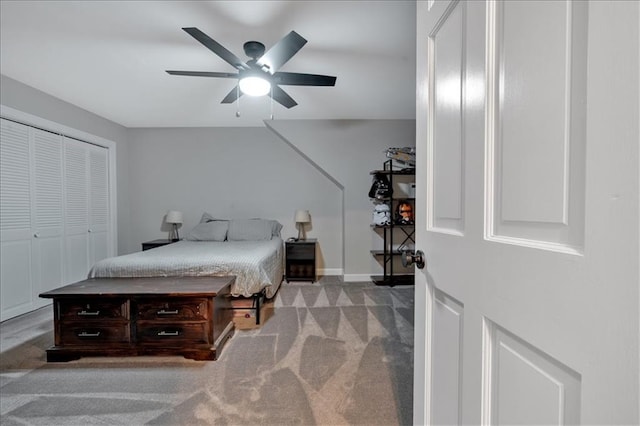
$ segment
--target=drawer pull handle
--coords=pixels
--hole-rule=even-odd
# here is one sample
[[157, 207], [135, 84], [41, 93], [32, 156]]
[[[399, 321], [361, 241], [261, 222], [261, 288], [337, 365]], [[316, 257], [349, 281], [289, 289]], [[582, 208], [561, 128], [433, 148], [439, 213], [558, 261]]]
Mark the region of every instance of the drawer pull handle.
[[78, 337], [99, 337], [101, 333], [100, 332], [90, 333], [84, 331], [80, 333], [79, 332]]
[[178, 309], [169, 311], [164, 309], [163, 309], [159, 311], [158, 310], [157, 315], [175, 315], [179, 313]]
[[77, 313], [78, 316], [98, 316], [100, 312], [99, 310], [95, 311], [90, 311], [82, 310]]
[[177, 336], [179, 335], [179, 331], [162, 331], [157, 333], [158, 336]]

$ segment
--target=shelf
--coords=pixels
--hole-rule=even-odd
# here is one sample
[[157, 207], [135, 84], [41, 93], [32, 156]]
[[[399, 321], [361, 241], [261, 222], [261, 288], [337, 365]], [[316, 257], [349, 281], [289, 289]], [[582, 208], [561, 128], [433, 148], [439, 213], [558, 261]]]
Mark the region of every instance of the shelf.
[[393, 251], [389, 251], [385, 252], [385, 250], [370, 250], [370, 253], [375, 256], [384, 256], [386, 253], [386, 255], [395, 256], [399, 256], [403, 254], [403, 252]]
[[375, 229], [379, 229], [400, 228], [414, 228], [416, 224], [397, 224], [383, 225], [379, 225], [371, 224], [370, 227]]
[[385, 197], [381, 198], [376, 198], [377, 201], [383, 202], [398, 201], [402, 200], [403, 201], [414, 201], [415, 203], [415, 197]]
[[370, 172], [370, 175], [373, 175], [377, 173], [385, 174], [398, 175], [415, 175], [415, 169], [403, 169], [399, 170], [374, 170]]
[[415, 285], [415, 279], [414, 275], [410, 274], [400, 275], [389, 276], [377, 275], [371, 276], [372, 281], [377, 285], [385, 286], [404, 285]]
[[[371, 254], [380, 262], [383, 269], [383, 275], [373, 275], [372, 279], [376, 285], [385, 285], [389, 286], [405, 284], [413, 284], [413, 276], [406, 268], [402, 268], [400, 274], [394, 272], [396, 260], [404, 254], [401, 248], [415, 243], [415, 224], [391, 223], [384, 225], [380, 225], [370, 224], [371, 229], [382, 236], [384, 240], [382, 249], [370, 250]], [[369, 173], [372, 175], [381, 174], [385, 176], [388, 181], [389, 188], [394, 188], [394, 176], [415, 176], [415, 168], [394, 169], [392, 160], [386, 160], [382, 170], [374, 170]], [[389, 206], [389, 210], [396, 209], [405, 201], [410, 205], [415, 204], [415, 197], [397, 197], [392, 194], [383, 193], [390, 196], [376, 199], [376, 201], [385, 203]], [[390, 212], [389, 220], [396, 220], [395, 215], [400, 212]], [[407, 179], [397, 178], [402, 184]]]

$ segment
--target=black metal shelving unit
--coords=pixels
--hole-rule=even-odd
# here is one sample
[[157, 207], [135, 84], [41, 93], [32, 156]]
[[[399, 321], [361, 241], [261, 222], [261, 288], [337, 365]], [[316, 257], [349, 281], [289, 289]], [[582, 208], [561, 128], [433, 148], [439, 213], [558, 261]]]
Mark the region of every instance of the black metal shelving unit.
[[[411, 201], [415, 210], [415, 199], [408, 197], [394, 197], [392, 192], [390, 197], [379, 200], [389, 205], [391, 213], [391, 225], [371, 225], [372, 229], [382, 232], [383, 242], [383, 250], [371, 250], [371, 254], [377, 258], [380, 258], [383, 266], [383, 275], [375, 275], [371, 276], [372, 281], [377, 285], [385, 285], [389, 286], [414, 284], [414, 274], [397, 274], [394, 267], [394, 257], [398, 257], [402, 255], [404, 248], [407, 248], [407, 244], [414, 243], [415, 226], [412, 224], [395, 224], [393, 214], [395, 203], [401, 200]], [[405, 176], [415, 176], [415, 169], [411, 169], [393, 170], [393, 160], [386, 160], [382, 170], [375, 170], [370, 172], [371, 176], [381, 172], [388, 178], [392, 191], [394, 187], [394, 176], [402, 175]], [[398, 231], [402, 233], [402, 240], [395, 249], [394, 247], [395, 240], [394, 235], [398, 235]]]

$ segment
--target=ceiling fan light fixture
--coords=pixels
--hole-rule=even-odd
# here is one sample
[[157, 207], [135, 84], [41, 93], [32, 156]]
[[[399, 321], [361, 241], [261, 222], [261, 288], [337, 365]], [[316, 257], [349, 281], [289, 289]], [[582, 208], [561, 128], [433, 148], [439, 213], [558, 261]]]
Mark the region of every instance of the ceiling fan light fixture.
[[239, 87], [242, 92], [247, 95], [252, 96], [263, 96], [269, 93], [271, 89], [271, 83], [267, 80], [261, 77], [255, 76], [248, 76], [240, 79], [239, 83]]

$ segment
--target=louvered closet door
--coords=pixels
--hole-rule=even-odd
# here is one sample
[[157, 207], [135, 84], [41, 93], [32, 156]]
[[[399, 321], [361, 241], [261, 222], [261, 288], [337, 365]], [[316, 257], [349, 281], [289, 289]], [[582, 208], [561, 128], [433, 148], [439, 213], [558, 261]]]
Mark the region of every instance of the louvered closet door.
[[33, 199], [32, 203], [33, 257], [34, 306], [42, 306], [51, 302], [36, 296], [42, 292], [62, 286], [64, 282], [63, 268], [64, 260], [63, 186], [62, 149], [62, 136], [49, 132], [36, 129], [32, 129], [32, 142], [33, 152], [32, 165]]
[[0, 308], [0, 319], [4, 320], [31, 310], [33, 289], [32, 276], [31, 194], [29, 127], [8, 121], [3, 119], [0, 124], [1, 128], [0, 141]]
[[109, 253], [109, 201], [108, 180], [108, 152], [105, 148], [94, 146], [89, 146], [89, 186], [90, 190], [89, 195], [89, 260], [91, 265], [96, 262], [107, 257]]
[[89, 160], [86, 144], [69, 138], [64, 138], [64, 179], [65, 195], [64, 199], [65, 215], [65, 225], [66, 279], [68, 283], [82, 280], [86, 278], [89, 267], [89, 240], [88, 236], [89, 230], [89, 196], [88, 173]]

